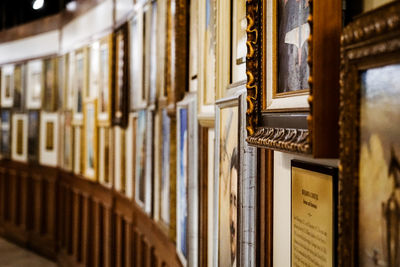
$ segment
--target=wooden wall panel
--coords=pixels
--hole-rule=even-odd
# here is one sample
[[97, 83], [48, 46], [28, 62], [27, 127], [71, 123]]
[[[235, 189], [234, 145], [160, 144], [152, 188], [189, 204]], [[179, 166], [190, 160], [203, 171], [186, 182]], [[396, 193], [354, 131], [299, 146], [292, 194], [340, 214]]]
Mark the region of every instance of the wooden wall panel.
[[181, 266], [176, 251], [175, 245], [159, 225], [140, 209], [133, 200], [89, 180], [54, 168], [25, 164], [7, 161], [0, 161], [0, 234], [5, 237], [22, 245], [35, 250], [43, 255], [57, 260], [59, 266], [97, 266], [101, 267], [122, 266], [158, 267], [165, 266]]

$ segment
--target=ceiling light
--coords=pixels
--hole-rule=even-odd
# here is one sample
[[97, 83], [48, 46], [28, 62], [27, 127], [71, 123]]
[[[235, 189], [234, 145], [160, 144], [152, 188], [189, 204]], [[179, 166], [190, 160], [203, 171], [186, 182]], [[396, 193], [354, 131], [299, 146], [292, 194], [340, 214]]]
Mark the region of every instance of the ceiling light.
[[77, 1], [72, 1], [68, 3], [67, 3], [66, 7], [67, 11], [73, 12], [74, 11], [77, 9]]
[[44, 0], [35, 0], [33, 3], [33, 9], [36, 10], [40, 9], [42, 8], [44, 4]]

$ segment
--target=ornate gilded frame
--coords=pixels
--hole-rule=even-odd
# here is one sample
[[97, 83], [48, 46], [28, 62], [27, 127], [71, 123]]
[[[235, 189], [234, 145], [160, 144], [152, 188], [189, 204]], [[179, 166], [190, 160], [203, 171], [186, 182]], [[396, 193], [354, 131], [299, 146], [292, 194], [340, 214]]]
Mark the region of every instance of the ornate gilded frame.
[[246, 126], [248, 134], [247, 143], [257, 147], [290, 152], [312, 154], [316, 157], [336, 157], [338, 153], [338, 128], [337, 123], [338, 117], [339, 59], [340, 35], [342, 22], [341, 1], [309, 1], [310, 13], [308, 20], [311, 26], [311, 33], [308, 40], [309, 54], [307, 61], [310, 67], [308, 109], [289, 109], [269, 111], [265, 109], [264, 97], [266, 93], [267, 60], [276, 60], [276, 56], [272, 55], [272, 59], [267, 57], [266, 27], [267, 7], [271, 0], [247, 0], [247, 60], [246, 64], [247, 84], [247, 119]]
[[339, 218], [338, 257], [338, 266], [358, 266], [358, 213], [360, 142], [360, 108], [361, 88], [359, 76], [359, 71], [400, 62], [400, 2], [396, 1], [360, 16], [344, 29], [341, 40], [342, 46], [341, 50], [340, 99], [340, 145], [339, 210], [338, 214]]

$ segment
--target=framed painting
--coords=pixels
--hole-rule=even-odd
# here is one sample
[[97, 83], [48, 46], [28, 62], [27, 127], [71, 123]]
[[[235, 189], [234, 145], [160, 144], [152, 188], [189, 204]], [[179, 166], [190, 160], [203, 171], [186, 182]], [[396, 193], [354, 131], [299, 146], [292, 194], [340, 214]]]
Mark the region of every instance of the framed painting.
[[151, 189], [152, 177], [152, 116], [152, 111], [146, 109], [138, 112], [136, 122], [136, 137], [135, 172], [135, 201], [146, 213], [151, 214], [152, 187]]
[[[88, 70], [89, 68], [88, 74], [89, 72], [88, 79], [88, 84], [87, 89], [85, 93], [85, 99], [87, 100], [91, 100], [97, 98], [97, 93], [99, 92], [100, 80], [100, 67], [101, 69], [100, 60], [100, 42], [98, 41], [94, 41], [96, 42], [91, 43], [88, 48]], [[107, 67], [108, 65], [104, 66]]]
[[68, 171], [72, 171], [73, 161], [73, 137], [72, 116], [72, 112], [70, 111], [65, 111], [64, 114], [64, 123], [61, 128], [64, 132], [63, 149], [63, 159], [62, 166], [64, 170]]
[[9, 159], [11, 156], [11, 111], [2, 109], [1, 112], [1, 155], [2, 159]]
[[87, 49], [86, 47], [75, 51], [74, 60], [74, 71], [72, 76], [73, 88], [72, 86], [73, 100], [73, 125], [82, 125], [83, 119], [83, 100], [85, 96], [85, 92], [87, 92], [88, 83], [87, 82], [88, 78]]
[[149, 11], [148, 11], [146, 16], [145, 16], [148, 21], [146, 23], [146, 30], [148, 33], [144, 36], [149, 39], [146, 44], [148, 53], [148, 95], [147, 97], [149, 104], [155, 104], [156, 101], [157, 83], [158, 64], [157, 63], [157, 26], [159, 25], [157, 21], [157, 17], [158, 3], [157, 1], [152, 1], [149, 7]]
[[40, 109], [41, 105], [43, 85], [43, 60], [34, 60], [27, 63], [27, 80], [26, 105], [27, 109]]
[[28, 125], [27, 129], [28, 133], [28, 158], [29, 162], [37, 163], [39, 159], [39, 143], [40, 121], [40, 111], [36, 110], [31, 110], [29, 111], [28, 112]]
[[326, 2], [302, 0], [274, 1], [257, 1], [253, 0], [247, 2], [247, 16], [248, 20], [247, 39], [248, 50], [246, 63], [248, 102], [247, 118], [248, 142], [255, 146], [282, 151], [311, 154], [315, 157], [335, 158], [338, 154], [338, 118], [339, 96], [337, 88], [339, 87], [340, 43], [340, 35], [342, 27], [342, 1], [334, 1]]
[[83, 157], [84, 165], [83, 173], [85, 177], [91, 180], [97, 180], [97, 162], [98, 150], [97, 143], [98, 145], [97, 138], [97, 121], [96, 123], [97, 117], [97, 100], [89, 100], [85, 102], [84, 109], [84, 125], [83, 130], [84, 150]]
[[187, 88], [188, 68], [187, 61], [188, 53], [187, 44], [189, 33], [188, 20], [189, 6], [187, 1], [181, 0], [171, 0], [167, 2], [167, 21], [166, 25], [167, 29], [166, 52], [166, 66], [165, 68], [167, 99], [168, 114], [173, 115], [176, 113], [176, 103], [184, 97]]
[[212, 127], [214, 123], [215, 107], [214, 105], [216, 96], [215, 94], [217, 85], [216, 73], [217, 69], [216, 58], [216, 51], [217, 47], [216, 43], [217, 35], [217, 20], [216, 16], [217, 12], [217, 1], [215, 0], [198, 1], [199, 31], [199, 61], [198, 84], [198, 109], [199, 121], [201, 125], [211, 126]]
[[160, 154], [160, 162], [161, 166], [160, 175], [160, 192], [159, 201], [160, 205], [159, 210], [160, 211], [159, 218], [164, 225], [169, 226], [171, 222], [171, 211], [172, 207], [171, 202], [171, 170], [170, 166], [171, 148], [171, 128], [172, 124], [171, 119], [168, 115], [165, 106], [161, 111], [161, 115], [160, 119], [161, 121], [161, 135], [159, 140], [161, 140], [160, 145], [161, 149]]
[[247, 34], [246, 29], [247, 29], [246, 6], [246, 0], [239, 0], [237, 1], [232, 1], [231, 12], [231, 49], [231, 64], [230, 68], [231, 76], [230, 82], [234, 83], [246, 80], [246, 60], [247, 48], [246, 44], [247, 38]]
[[55, 111], [56, 109], [57, 102], [56, 77], [56, 59], [54, 58], [43, 59], [43, 66], [44, 82], [43, 99], [43, 103], [42, 107], [44, 111], [51, 112]]
[[303, 264], [308, 264], [320, 266], [337, 266], [336, 262], [337, 228], [337, 196], [338, 168], [327, 166], [296, 160], [291, 160], [291, 236], [291, 266], [297, 266]]
[[15, 66], [13, 65], [3, 65], [1, 69], [1, 107], [4, 108], [11, 108], [13, 105], [14, 85], [15, 80], [14, 77], [14, 70]]
[[113, 127], [115, 140], [114, 141], [114, 184], [115, 190], [121, 193], [121, 194], [125, 194], [126, 190], [126, 170], [125, 165], [126, 167], [125, 150], [126, 150], [125, 145], [125, 141], [126, 133], [124, 128], [118, 127]]
[[18, 112], [18, 111], [22, 112], [25, 106], [23, 103], [24, 103], [24, 99], [26, 82], [25, 79], [26, 75], [26, 68], [24, 64], [17, 64], [19, 65], [15, 65], [14, 74], [14, 80], [13, 101], [13, 110]]
[[83, 170], [83, 158], [82, 156], [83, 152], [82, 145], [82, 126], [73, 126], [73, 172], [78, 175], [82, 174]]
[[137, 113], [130, 113], [129, 115], [128, 126], [125, 133], [125, 138], [124, 143], [125, 149], [123, 150], [124, 154], [125, 162], [124, 166], [125, 168], [125, 194], [128, 198], [133, 199], [134, 193], [134, 184], [135, 164], [136, 130], [136, 125]]
[[27, 154], [27, 142], [28, 140], [27, 135], [28, 119], [28, 115], [26, 114], [20, 114], [14, 113], [12, 116], [12, 129], [13, 127], [12, 136], [12, 151], [11, 156], [12, 160], [23, 162], [27, 162], [28, 159]]
[[58, 162], [57, 163], [58, 157], [58, 129], [59, 131], [58, 122], [58, 113], [50, 113], [42, 111], [41, 113], [40, 126], [40, 143], [39, 164], [43, 165], [56, 167]]
[[114, 90], [111, 91], [114, 93], [113, 98], [113, 111], [112, 113], [113, 125], [117, 125], [123, 127], [127, 126], [129, 100], [128, 95], [128, 82], [129, 80], [127, 75], [128, 73], [128, 34], [128, 25], [124, 24], [119, 28], [117, 29], [113, 36], [115, 45], [115, 52], [114, 56], [115, 60], [114, 71]]
[[176, 157], [177, 161], [176, 201], [177, 253], [183, 265], [192, 266], [197, 264], [198, 259], [197, 255], [198, 249], [198, 230], [199, 186], [198, 182], [197, 153], [198, 148], [197, 145], [198, 136], [197, 123], [197, 99], [195, 93], [188, 93], [183, 100], [177, 103], [177, 123], [176, 127], [177, 135], [177, 152]]
[[74, 107], [74, 98], [75, 78], [75, 52], [73, 51], [69, 53], [66, 56], [67, 68], [66, 66], [67, 72], [66, 78], [67, 80], [67, 84], [65, 92], [65, 96], [64, 100], [65, 110], [72, 111], [73, 111]]
[[215, 123], [215, 169], [214, 198], [214, 264], [221, 266], [239, 266], [244, 265], [255, 266], [255, 215], [256, 209], [255, 205], [256, 201], [256, 149], [250, 147], [244, 141], [246, 138], [244, 110], [246, 105], [245, 101], [246, 95], [244, 85], [234, 89], [234, 94], [226, 98], [217, 101]]
[[112, 128], [104, 127], [98, 127], [99, 139], [99, 170], [98, 168], [99, 174], [99, 182], [104, 186], [108, 187], [112, 187], [113, 181], [112, 177], [113, 177], [112, 169], [113, 161], [111, 146], [112, 142]]
[[146, 100], [145, 85], [144, 87], [145, 77], [144, 71], [145, 59], [145, 48], [144, 44], [145, 38], [144, 36], [145, 32], [145, 22], [144, 24], [145, 17], [143, 13], [143, 8], [139, 7], [129, 23], [130, 49], [129, 48], [130, 72], [129, 80], [130, 82], [130, 111], [134, 111], [136, 110], [145, 108], [147, 104]]
[[363, 14], [358, 17], [343, 30], [341, 53], [342, 62], [341, 71], [340, 106], [340, 148], [339, 209], [338, 266], [396, 266], [400, 264], [399, 250], [400, 238], [398, 230], [400, 219], [399, 208], [400, 146], [398, 139], [400, 132], [400, 112], [398, 108], [400, 97], [400, 30], [399, 26], [400, 16], [400, 2], [396, 1]]
[[63, 55], [56, 58], [56, 80], [57, 78], [56, 85], [57, 89], [56, 96], [56, 109], [59, 110], [64, 110], [66, 106], [64, 104], [64, 100], [66, 96], [67, 80], [67, 73], [68, 75], [67, 66], [67, 55]]
[[189, 92], [197, 92], [198, 88], [198, 79], [199, 73], [198, 75], [199, 65], [199, 24], [199, 1], [191, 1], [190, 4], [189, 24], [190, 26], [189, 33], [190, 31], [189, 42], [189, 69], [188, 73], [189, 83]]
[[98, 107], [98, 112], [97, 110], [98, 118], [98, 124], [102, 126], [109, 126], [111, 121], [111, 108], [112, 90], [111, 92], [112, 84], [112, 33], [100, 40], [99, 76]]

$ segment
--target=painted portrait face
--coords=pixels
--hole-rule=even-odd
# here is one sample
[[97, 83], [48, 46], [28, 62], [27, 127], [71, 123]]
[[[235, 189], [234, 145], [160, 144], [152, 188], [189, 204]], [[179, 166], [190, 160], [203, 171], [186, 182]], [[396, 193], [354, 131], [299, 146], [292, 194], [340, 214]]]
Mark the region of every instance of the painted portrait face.
[[230, 233], [231, 255], [231, 263], [234, 263], [236, 258], [237, 242], [237, 218], [238, 196], [237, 188], [238, 176], [238, 163], [237, 151], [236, 147], [233, 151], [231, 158], [230, 175]]

